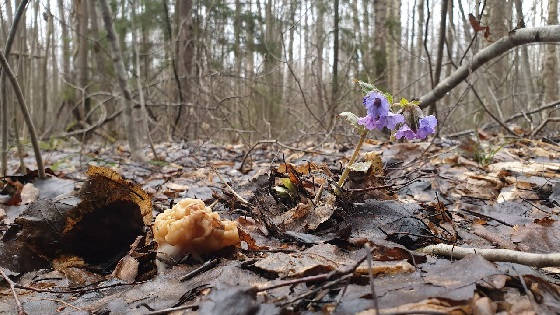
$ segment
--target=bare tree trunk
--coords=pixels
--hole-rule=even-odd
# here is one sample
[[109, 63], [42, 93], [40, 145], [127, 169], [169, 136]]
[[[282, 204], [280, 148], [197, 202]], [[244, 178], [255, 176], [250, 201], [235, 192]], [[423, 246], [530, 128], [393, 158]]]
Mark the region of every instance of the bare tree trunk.
[[133, 111], [133, 107], [131, 95], [127, 85], [127, 77], [121, 51], [120, 44], [116, 37], [116, 33], [114, 29], [111, 10], [108, 5], [106, 0], [99, 0], [102, 15], [107, 33], [107, 38], [110, 44], [113, 64], [120, 88], [123, 94], [125, 100], [124, 109], [127, 126], [126, 125], [129, 147], [131, 153], [131, 157], [136, 160], [142, 160], [143, 158], [141, 154], [136, 136], [134, 121], [132, 113]]
[[[556, 45], [548, 45], [546, 48], [544, 58], [543, 71], [542, 76], [544, 92], [543, 104], [546, 104], [556, 100], [559, 98], [558, 85], [558, 58], [556, 54]], [[547, 21], [549, 25], [554, 25], [558, 24], [558, 0], [548, 0], [548, 19]], [[543, 120], [548, 118], [551, 111], [543, 111]]]
[[[523, 75], [521, 76], [528, 94], [528, 96], [521, 98], [528, 104], [530, 100], [536, 99], [536, 89], [534, 85], [534, 79], [532, 75], [531, 67], [529, 61], [528, 47], [523, 45], [520, 49], [521, 53], [521, 62], [523, 70]], [[522, 0], [515, 0], [515, 5], [517, 16], [518, 21], [523, 20], [524, 16], [522, 8]]]
[[[81, 95], [83, 101], [80, 119], [85, 119], [90, 110], [90, 99], [86, 96], [88, 93], [88, 45], [89, 47], [88, 38], [88, 21], [89, 17], [88, 10], [88, 0], [79, 0], [78, 22], [79, 26], [78, 35], [78, 82], [79, 86], [82, 90], [80, 91], [85, 95]], [[85, 120], [89, 123], [89, 118]]]
[[324, 5], [323, 1], [317, 1], [316, 4], [317, 17], [316, 24], [316, 38], [317, 56], [316, 79], [317, 101], [319, 105], [323, 107], [323, 111], [326, 112], [328, 108], [324, 98], [323, 87], [323, 59], [324, 37]]
[[33, 26], [31, 34], [31, 48], [28, 57], [29, 63], [28, 61], [27, 78], [28, 82], [27, 86], [28, 88], [27, 99], [30, 106], [29, 110], [32, 117], [35, 121], [35, 124], [38, 125], [37, 116], [37, 112], [40, 112], [40, 103], [38, 100], [37, 94], [41, 91], [41, 87], [39, 85], [40, 80], [39, 80], [41, 68], [38, 45], [39, 41], [38, 22], [39, 2], [33, 2]]
[[331, 127], [336, 117], [337, 108], [338, 86], [338, 69], [339, 47], [339, 22], [340, 18], [339, 13], [339, 0], [334, 0], [334, 13], [333, 52], [332, 80], [331, 100], [329, 108], [329, 127]]
[[[445, 69], [445, 77], [449, 76], [454, 69], [453, 66], [454, 62], [453, 61], [453, 54], [456, 52], [455, 48], [456, 27], [454, 20], [454, 5], [453, 1], [448, 1], [448, 21], [447, 32], [446, 36], [445, 41], [447, 48], [448, 63]], [[451, 95], [447, 95], [443, 100], [444, 104], [449, 105], [451, 100]]]
[[[155, 160], [160, 160], [157, 154], [150, 132], [148, 120], [148, 113], [146, 109], [145, 102], [144, 93], [141, 81], [142, 81], [140, 66], [140, 52], [138, 40], [138, 30], [141, 26], [137, 24], [133, 25], [132, 40], [132, 44], [134, 48], [135, 52], [136, 83], [138, 91], [141, 110], [141, 116], [142, 126], [146, 134], [146, 138], [149, 144], [153, 154]], [[132, 1], [131, 6], [133, 21], [137, 21], [136, 1]]]
[[31, 141], [34, 151], [38, 169], [40, 178], [45, 178], [45, 171], [43, 162], [35, 129], [34, 125], [24, 100], [23, 94], [16, 79], [14, 74], [9, 66], [8, 62], [3, 52], [0, 50], [0, 64], [5, 72], [7, 77], [10, 81], [12, 85], [17, 98], [20, 109], [22, 113], [30, 135]]
[[259, 119], [263, 119], [269, 135], [276, 131], [274, 128], [277, 122], [281, 120], [278, 116], [279, 114], [279, 109], [282, 99], [282, 93], [283, 75], [278, 62], [282, 57], [282, 49], [280, 33], [280, 24], [274, 13], [274, 0], [267, 0], [265, 11], [265, 17], [266, 29], [264, 39], [265, 44], [264, 67], [265, 75], [269, 78], [265, 100], [267, 108], [264, 112], [264, 117], [259, 117]]
[[356, 36], [357, 43], [357, 48], [355, 53], [354, 68], [354, 77], [358, 78], [360, 74], [360, 66], [362, 62], [361, 56], [362, 57], [364, 56], [362, 36], [360, 26], [360, 20], [358, 8], [358, 0], [352, 0], [351, 6], [352, 12], [352, 21], [353, 31]]
[[361, 37], [361, 44], [363, 52], [362, 56], [363, 60], [363, 64], [366, 77], [371, 77], [374, 73], [373, 65], [373, 61], [370, 54], [371, 50], [370, 39], [371, 41], [370, 32], [370, 16], [372, 11], [370, 9], [371, 1], [362, 1], [362, 15], [363, 27], [360, 33]]
[[[0, 171], [3, 177], [7, 175], [7, 165], [8, 143], [8, 107], [7, 94], [6, 73], [5, 69], [0, 69], [0, 79], [2, 99], [2, 159]], [[19, 23], [23, 15], [28, 2], [28, 0], [22, 0], [18, 5], [15, 17], [12, 14], [11, 1], [7, 1], [8, 22], [10, 22], [11, 26], [5, 45], [5, 50], [6, 56], [10, 55], [11, 50], [16, 34]], [[14, 116], [16, 116], [18, 112], [14, 112]], [[16, 137], [16, 141], [20, 141]], [[40, 157], [40, 151], [39, 153], [39, 159]], [[41, 165], [42, 163], [42, 157], [41, 159]], [[8, 63], [6, 59], [6, 64]]]
[[386, 26], [388, 5], [387, 4], [387, 0], [378, 0], [374, 2], [374, 25], [373, 56], [374, 82], [377, 87], [387, 91], [388, 86], [387, 73], [387, 63], [386, 46], [388, 30]]
[[[508, 6], [506, 1], [491, 1], [487, 3], [488, 8], [487, 12], [486, 23], [491, 26], [491, 32], [490, 41], [485, 41], [486, 46], [499, 39], [507, 35], [508, 31], [506, 23], [507, 8]], [[500, 99], [504, 96], [507, 90], [508, 60], [508, 56], [504, 55], [490, 67], [495, 79], [489, 77], [488, 80], [497, 98]]]
[[[414, 72], [416, 75], [415, 79], [421, 75], [423, 70], [423, 64], [422, 60], [423, 50], [424, 23], [424, 0], [418, 0], [417, 7], [417, 17], [416, 46], [416, 51], [415, 53], [418, 58], [414, 64]], [[421, 84], [422, 80], [418, 80], [417, 83], [413, 84], [414, 88], [413, 91], [413, 95], [417, 96], [420, 92], [422, 87]]]
[[387, 85], [388, 90], [392, 93], [397, 93], [400, 89], [400, 77], [401, 73], [399, 63], [400, 55], [401, 35], [402, 37], [400, 18], [401, 0], [393, 0], [388, 3], [387, 6], [385, 27], [387, 43], [385, 54], [387, 61], [387, 72], [388, 76]]
[[[431, 87], [434, 88], [438, 84], [441, 76], [443, 56], [443, 51], [445, 39], [446, 29], [447, 12], [448, 6], [448, 0], [442, 0], [441, 5], [440, 23], [438, 45], [437, 49], [436, 64], [433, 86]], [[437, 115], [437, 107], [435, 102], [430, 105], [430, 113]]]
[[304, 18], [304, 55], [303, 66], [304, 70], [303, 75], [303, 85], [306, 90], [310, 87], [310, 68], [309, 64], [311, 57], [311, 44], [310, 27], [308, 19], [310, 14], [307, 14], [307, 10], [309, 10], [309, 0], [304, 0], [305, 9]]
[[50, 48], [50, 41], [53, 30], [52, 16], [50, 12], [50, 0], [47, 4], [47, 8], [48, 12], [44, 17], [48, 24], [48, 28], [47, 32], [46, 41], [45, 55], [42, 70], [42, 74], [43, 74], [41, 86], [42, 86], [42, 95], [41, 100], [42, 104], [41, 127], [41, 132], [45, 133], [48, 113], [48, 106], [49, 102], [48, 91], [48, 79], [47, 81], [48, 73], [48, 64]]
[[[242, 19], [241, 15], [242, 7], [240, 0], [235, 0], [234, 31], [234, 45], [233, 49], [234, 53], [234, 70], [237, 75], [241, 76], [242, 59], [241, 46], [241, 33]], [[236, 117], [234, 118], [236, 125], [240, 125], [241, 112], [240, 109], [240, 99], [235, 99], [234, 103], [235, 107], [233, 111]], [[234, 88], [236, 95], [241, 95], [241, 78], [237, 78], [239, 79], [234, 80]]]
[[[177, 61], [177, 71], [181, 87], [180, 94], [184, 102], [192, 102], [192, 87], [191, 83], [192, 75], [192, 67], [194, 51], [194, 43], [192, 33], [192, 0], [176, 0], [176, 9], [178, 21], [178, 30], [176, 51]], [[181, 118], [183, 106], [179, 106], [174, 125], [174, 131]]]

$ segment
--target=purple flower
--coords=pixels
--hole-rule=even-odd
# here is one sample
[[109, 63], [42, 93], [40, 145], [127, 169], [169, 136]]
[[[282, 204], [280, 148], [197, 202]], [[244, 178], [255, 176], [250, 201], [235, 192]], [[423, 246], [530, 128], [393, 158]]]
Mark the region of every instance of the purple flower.
[[435, 129], [437, 125], [437, 120], [435, 116], [431, 115], [429, 116], [423, 117], [419, 119], [418, 129], [415, 131], [410, 128], [407, 124], [403, 124], [397, 132], [396, 131], [395, 137], [398, 139], [405, 138], [409, 140], [418, 139], [424, 139], [430, 134], [435, 133]]
[[396, 133], [395, 135], [396, 139], [400, 139], [404, 137], [405, 138], [409, 140], [412, 140], [416, 138], [416, 135], [414, 131], [410, 129], [409, 125], [403, 124]]
[[424, 117], [419, 120], [419, 125], [418, 129], [416, 133], [418, 139], [422, 139], [426, 138], [429, 134], [431, 134], [435, 133], [435, 129], [437, 125], [437, 120], [435, 116], [434, 115], [430, 115], [425, 117]]
[[400, 123], [404, 123], [405, 119], [403, 115], [399, 114], [395, 114], [391, 112], [388, 112], [388, 113], [386, 117], [387, 124], [386, 122], [386, 127], [391, 130], [395, 129], [396, 125]]
[[368, 115], [372, 116], [376, 119], [382, 116], [386, 116], [389, 111], [390, 105], [388, 101], [384, 95], [378, 92], [373, 91], [367, 94], [363, 99], [363, 103], [366, 108]]
[[367, 94], [363, 99], [363, 103], [367, 111], [367, 115], [358, 120], [358, 124], [361, 125], [370, 130], [377, 129], [381, 130], [386, 127], [392, 130], [400, 123], [404, 123], [404, 116], [400, 114], [395, 114], [391, 112], [389, 102], [383, 94], [374, 91]]
[[378, 119], [377, 119], [373, 116], [368, 114], [364, 117], [362, 117], [358, 119], [358, 123], [359, 125], [363, 125], [366, 129], [370, 130], [377, 129], [382, 129], [384, 126], [386, 119], [383, 118], [385, 117], [378, 117]]

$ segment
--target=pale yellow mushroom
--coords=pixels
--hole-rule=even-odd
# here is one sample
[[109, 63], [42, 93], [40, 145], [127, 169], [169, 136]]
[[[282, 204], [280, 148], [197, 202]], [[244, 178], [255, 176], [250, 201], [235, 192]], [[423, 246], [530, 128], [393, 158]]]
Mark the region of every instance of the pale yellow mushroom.
[[154, 236], [159, 248], [164, 248], [168, 245], [174, 246], [174, 252], [180, 254], [191, 253], [196, 256], [213, 252], [228, 246], [239, 244], [240, 241], [236, 222], [227, 220], [220, 220], [219, 214], [213, 212], [210, 208], [206, 207], [203, 201], [198, 199], [183, 199], [176, 204], [172, 209], [168, 209], [158, 215], [153, 226]]

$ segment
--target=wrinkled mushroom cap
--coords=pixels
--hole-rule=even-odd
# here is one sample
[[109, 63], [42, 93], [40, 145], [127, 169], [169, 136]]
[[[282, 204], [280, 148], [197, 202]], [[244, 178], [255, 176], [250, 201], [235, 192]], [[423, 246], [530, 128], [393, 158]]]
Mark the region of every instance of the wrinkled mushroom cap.
[[176, 247], [182, 253], [204, 254], [216, 251], [225, 247], [238, 244], [240, 242], [236, 223], [228, 220], [220, 220], [219, 214], [213, 212], [210, 208], [206, 207], [203, 201], [198, 199], [183, 199], [175, 205], [172, 209], [168, 209], [157, 216], [153, 227], [155, 240], [160, 248], [167, 244]]

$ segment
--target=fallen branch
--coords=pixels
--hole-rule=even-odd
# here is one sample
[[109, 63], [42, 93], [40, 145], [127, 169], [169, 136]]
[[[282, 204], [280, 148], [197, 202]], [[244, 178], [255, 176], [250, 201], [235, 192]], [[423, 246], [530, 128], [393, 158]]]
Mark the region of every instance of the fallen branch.
[[16, 303], [16, 307], [18, 315], [27, 315], [27, 313], [25, 312], [20, 300], [19, 299], [17, 294], [15, 290], [16, 284], [6, 275], [4, 271], [0, 268], [0, 273], [9, 285], [13, 295]]
[[541, 27], [519, 29], [504, 37], [474, 55], [470, 63], [466, 63], [461, 66], [453, 73], [434, 87], [431, 91], [420, 97], [421, 107], [424, 108], [430, 105], [444, 96], [451, 90], [484, 64], [490, 60], [498, 56], [515, 47], [529, 43], [546, 42], [560, 42], [560, 25], [550, 25]]
[[[504, 123], [508, 123], [522, 117], [527, 117], [527, 115], [533, 115], [542, 112], [543, 110], [555, 107], [560, 106], [560, 100], [557, 100], [550, 103], [541, 106], [535, 109], [525, 112], [521, 112], [513, 115], [505, 120], [504, 119]], [[448, 137], [458, 137], [473, 133], [475, 132], [475, 129], [470, 129], [462, 131], [456, 133], [445, 135]], [[484, 125], [480, 130], [485, 130], [489, 128], [497, 127], [499, 125], [490, 122]]]
[[560, 117], [549, 117], [540, 124], [531, 134], [532, 138], [533, 137], [537, 134], [550, 122], [560, 122]]
[[[286, 280], [263, 286], [255, 288], [256, 292], [262, 292], [281, 287], [290, 286], [296, 284], [307, 282], [318, 281], [326, 281], [330, 280], [334, 278], [341, 277], [353, 273], [360, 266], [362, 262], [366, 260], [368, 255], [364, 255], [361, 259], [357, 260], [354, 264], [345, 268], [340, 269], [336, 269], [330, 272], [317, 275], [311, 276], [290, 280]], [[367, 249], [371, 251], [371, 247]]]
[[506, 249], [493, 249], [471, 248], [461, 247], [445, 244], [439, 244], [435, 245], [429, 245], [419, 250], [421, 253], [446, 256], [456, 258], [462, 258], [470, 254], [476, 254], [481, 256], [487, 260], [495, 262], [508, 262], [520, 264], [528, 266], [539, 267], [556, 267], [560, 266], [560, 253], [542, 254], [517, 251]]

